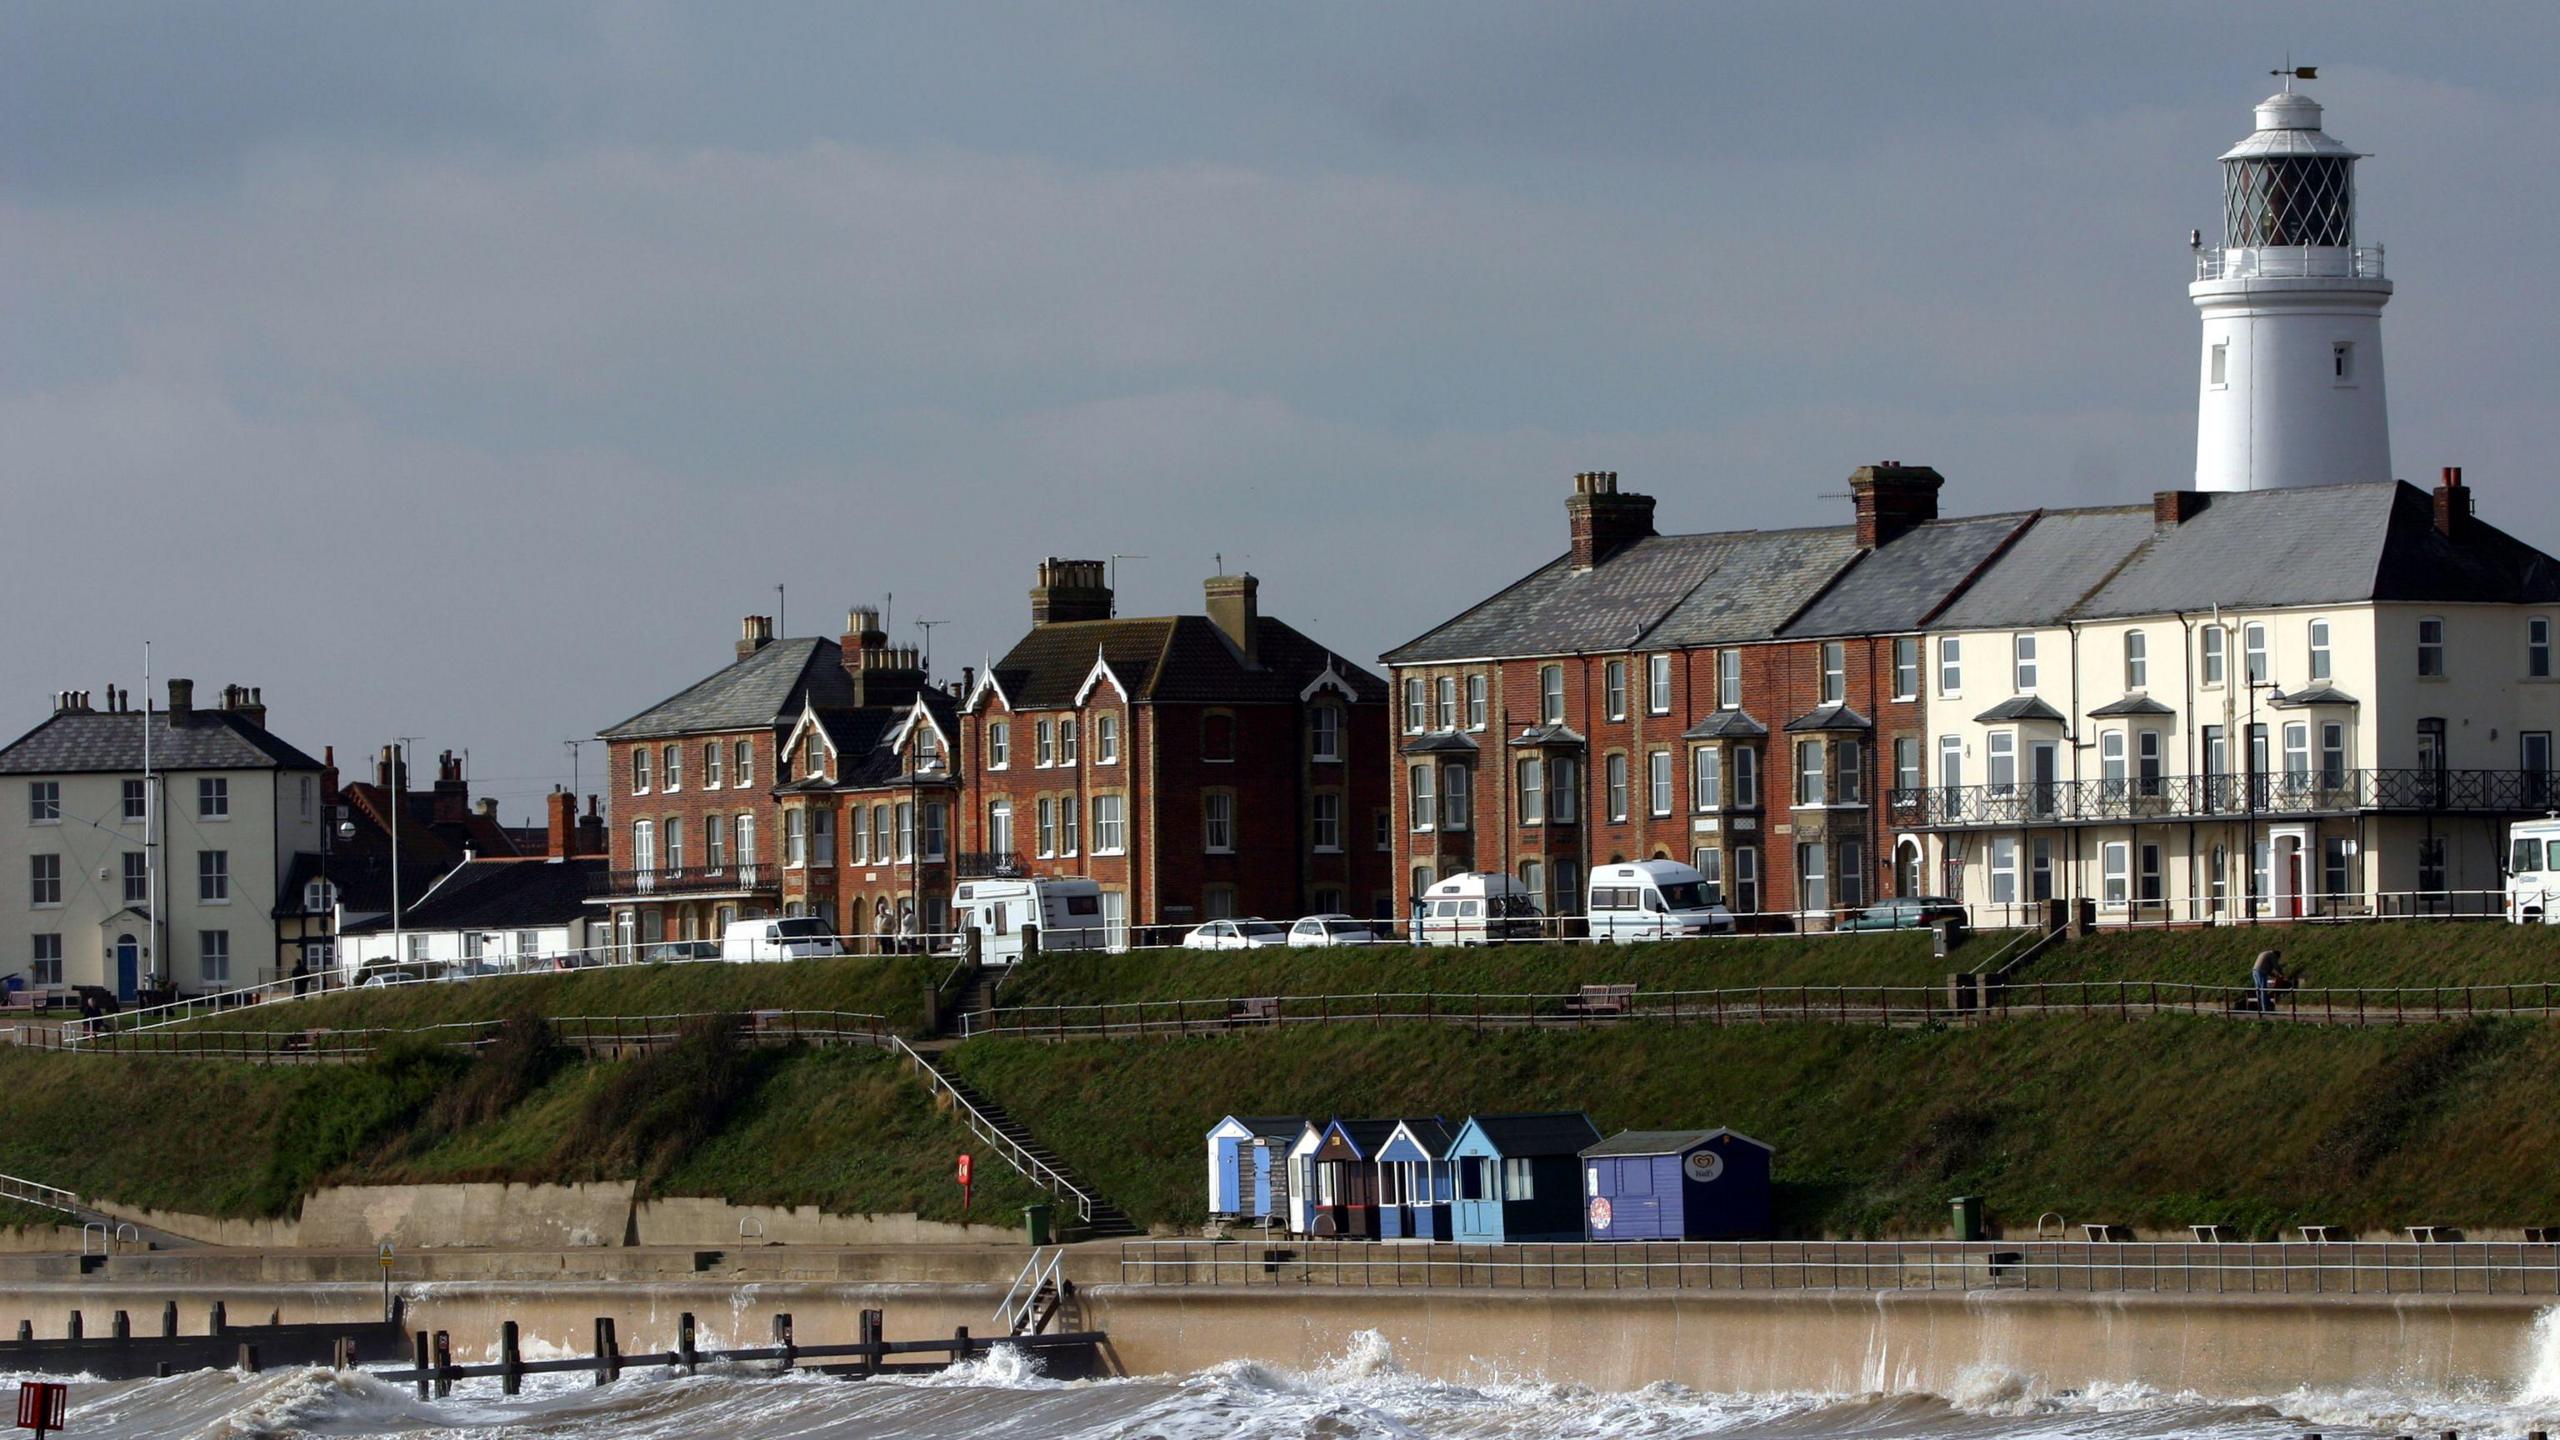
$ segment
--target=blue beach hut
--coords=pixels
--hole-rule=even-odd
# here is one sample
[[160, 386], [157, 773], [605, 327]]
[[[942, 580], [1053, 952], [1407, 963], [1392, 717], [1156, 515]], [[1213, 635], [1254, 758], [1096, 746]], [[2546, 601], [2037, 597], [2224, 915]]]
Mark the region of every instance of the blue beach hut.
[[1379, 1235], [1381, 1239], [1445, 1240], [1450, 1238], [1451, 1177], [1446, 1157], [1452, 1137], [1438, 1117], [1401, 1119], [1378, 1149], [1375, 1161], [1379, 1174]]
[[1450, 1238], [1463, 1243], [1561, 1242], [1584, 1239], [1579, 1156], [1601, 1138], [1594, 1124], [1580, 1111], [1471, 1116], [1461, 1127], [1447, 1151], [1455, 1191]]
[[1709, 1130], [1623, 1131], [1582, 1151], [1586, 1237], [1591, 1241], [1753, 1238], [1767, 1235], [1770, 1227], [1772, 1147], [1749, 1137], [1721, 1128]]
[[1274, 1216], [1287, 1198], [1286, 1154], [1307, 1126], [1305, 1116], [1255, 1117], [1226, 1116], [1207, 1132], [1209, 1215], [1259, 1223]]

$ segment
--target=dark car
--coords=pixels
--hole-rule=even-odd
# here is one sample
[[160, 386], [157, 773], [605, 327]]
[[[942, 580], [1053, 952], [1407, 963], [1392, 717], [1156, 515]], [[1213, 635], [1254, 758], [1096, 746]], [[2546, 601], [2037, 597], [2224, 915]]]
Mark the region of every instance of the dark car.
[[1855, 912], [1841, 921], [1837, 928], [1845, 931], [1925, 928], [1944, 921], [1965, 922], [1968, 913], [1962, 902], [1946, 897], [1916, 896], [1895, 898]]
[[717, 940], [695, 940], [663, 943], [647, 950], [642, 957], [645, 962], [669, 962], [714, 961], [723, 958], [723, 945]]

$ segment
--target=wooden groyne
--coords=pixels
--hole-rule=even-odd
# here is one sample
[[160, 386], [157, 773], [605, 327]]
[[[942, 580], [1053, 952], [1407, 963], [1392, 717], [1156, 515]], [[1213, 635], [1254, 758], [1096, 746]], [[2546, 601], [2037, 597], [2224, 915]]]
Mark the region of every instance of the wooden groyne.
[[93, 1376], [106, 1381], [146, 1378], [203, 1370], [237, 1368], [251, 1373], [270, 1366], [327, 1366], [352, 1369], [364, 1361], [392, 1361], [402, 1354], [404, 1344], [400, 1302], [394, 1301], [389, 1319], [371, 1322], [328, 1321], [296, 1324], [232, 1325], [222, 1302], [212, 1303], [204, 1331], [182, 1334], [178, 1303], [164, 1305], [157, 1334], [135, 1332], [127, 1310], [114, 1310], [106, 1334], [88, 1335], [82, 1312], [73, 1311], [62, 1336], [37, 1338], [32, 1321], [18, 1321], [15, 1341], [0, 1341], [0, 1373], [12, 1372]]

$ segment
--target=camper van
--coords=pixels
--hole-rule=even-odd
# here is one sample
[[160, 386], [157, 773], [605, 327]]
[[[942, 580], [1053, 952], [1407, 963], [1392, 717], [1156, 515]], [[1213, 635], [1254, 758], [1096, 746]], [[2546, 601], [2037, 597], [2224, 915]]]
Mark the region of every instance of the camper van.
[[2526, 924], [2560, 924], [2560, 816], [2518, 822], [2511, 826], [2505, 893], [2506, 915], [2511, 922]]
[[982, 961], [991, 964], [1015, 964], [1023, 958], [1023, 928], [1037, 925], [1039, 948], [1044, 951], [1113, 949], [1099, 885], [1090, 878], [979, 879], [959, 884], [953, 897], [955, 929], [962, 932], [954, 947], [965, 947], [965, 932], [974, 926], [980, 932]]
[[1473, 945], [1540, 938], [1543, 928], [1534, 893], [1518, 880], [1503, 873], [1461, 873], [1431, 885], [1418, 905], [1413, 924], [1413, 944]]
[[1708, 893], [1704, 876], [1690, 865], [1659, 859], [1593, 867], [1589, 885], [1587, 919], [1591, 940], [1624, 943], [1726, 933], [1735, 930], [1735, 918], [1717, 897]]
[[825, 922], [813, 917], [769, 917], [731, 922], [725, 930], [721, 944], [722, 959], [733, 962], [781, 961], [842, 955], [844, 951], [836, 938], [830, 933]]

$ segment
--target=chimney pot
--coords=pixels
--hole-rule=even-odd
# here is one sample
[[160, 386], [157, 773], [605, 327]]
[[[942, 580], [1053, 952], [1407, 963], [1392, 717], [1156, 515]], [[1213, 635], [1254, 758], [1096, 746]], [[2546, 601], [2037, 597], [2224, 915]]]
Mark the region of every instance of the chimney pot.
[[768, 616], [749, 615], [741, 619], [741, 637], [736, 645], [736, 658], [740, 660], [748, 659], [773, 642], [773, 618]]
[[1113, 593], [1107, 582], [1105, 561], [1048, 557], [1037, 568], [1037, 582], [1030, 593], [1033, 625], [1109, 619], [1112, 613]]
[[2474, 513], [2473, 499], [2469, 487], [2464, 483], [2462, 467], [2446, 466], [2441, 469], [2440, 483], [2432, 495], [2435, 528], [2449, 539], [2458, 541], [2466, 538]]
[[2206, 509], [2211, 497], [2205, 492], [2190, 490], [2165, 490], [2154, 493], [2154, 525], [2163, 528], [2170, 528], [2184, 523]]
[[168, 681], [168, 708], [173, 722], [191, 716], [193, 709], [193, 680], [174, 678]]

